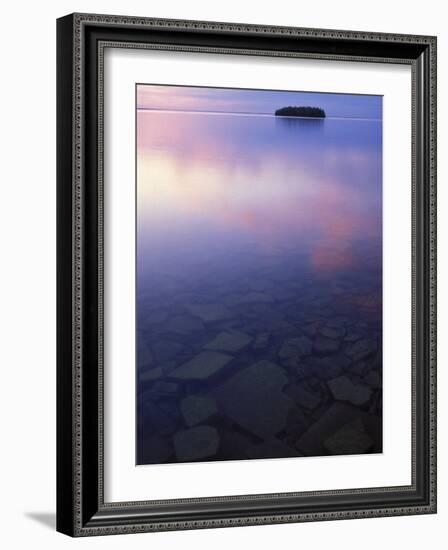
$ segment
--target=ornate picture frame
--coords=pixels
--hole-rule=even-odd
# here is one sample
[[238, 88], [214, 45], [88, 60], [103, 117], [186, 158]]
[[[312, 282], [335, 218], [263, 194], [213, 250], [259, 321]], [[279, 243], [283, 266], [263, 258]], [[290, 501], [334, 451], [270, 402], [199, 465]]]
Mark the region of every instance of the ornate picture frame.
[[[86, 14], [72, 14], [57, 20], [57, 160], [57, 255], [58, 330], [57, 339], [57, 530], [71, 536], [83, 536], [343, 519], [436, 513], [436, 37], [298, 28]], [[411, 484], [403, 486], [371, 487], [204, 497], [184, 497], [165, 500], [154, 499], [149, 492], [144, 501], [106, 502], [104, 494], [104, 272], [104, 51], [111, 47], [133, 50], [144, 49], [204, 53], [308, 59], [408, 65], [412, 74], [412, 110], [409, 114], [412, 127], [412, 202], [409, 206], [412, 218], [412, 355], [409, 359], [412, 379], [412, 458]]]

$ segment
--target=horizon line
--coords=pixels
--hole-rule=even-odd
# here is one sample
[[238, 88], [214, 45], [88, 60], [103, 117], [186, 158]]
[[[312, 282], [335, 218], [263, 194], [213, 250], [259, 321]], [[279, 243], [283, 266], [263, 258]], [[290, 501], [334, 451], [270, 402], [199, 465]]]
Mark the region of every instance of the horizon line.
[[324, 117], [312, 117], [304, 116], [300, 117], [294, 116], [289, 116], [275, 115], [275, 113], [253, 112], [248, 112], [216, 111], [199, 110], [189, 109], [168, 109], [137, 106], [136, 111], [160, 112], [173, 113], [192, 114], [215, 115], [251, 116], [259, 116], [281, 118], [289, 118], [293, 119], [297, 118], [304, 119], [309, 119], [309, 118], [318, 120], [333, 119], [355, 120], [364, 121], [374, 121], [381, 122], [383, 118], [363, 117], [326, 116]]

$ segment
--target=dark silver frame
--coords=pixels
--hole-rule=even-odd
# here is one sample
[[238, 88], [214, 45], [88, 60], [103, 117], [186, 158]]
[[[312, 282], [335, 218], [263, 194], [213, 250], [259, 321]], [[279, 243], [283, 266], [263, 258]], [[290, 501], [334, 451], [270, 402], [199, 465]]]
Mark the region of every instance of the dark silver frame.
[[[58, 148], [57, 185], [58, 266], [57, 477], [57, 530], [72, 536], [81, 536], [201, 528], [432, 513], [436, 512], [436, 37], [281, 27], [84, 14], [72, 14], [57, 21]], [[148, 501], [111, 503], [104, 502], [103, 481], [103, 90], [103, 55], [106, 47], [236, 54], [410, 64], [412, 74], [412, 263], [412, 484], [408, 486], [309, 492], [153, 501], [148, 493]]]

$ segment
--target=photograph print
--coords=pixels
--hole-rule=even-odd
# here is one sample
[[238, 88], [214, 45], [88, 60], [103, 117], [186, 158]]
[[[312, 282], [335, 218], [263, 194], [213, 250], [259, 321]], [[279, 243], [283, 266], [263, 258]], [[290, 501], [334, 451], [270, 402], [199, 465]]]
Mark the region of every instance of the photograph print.
[[382, 97], [371, 95], [137, 84], [136, 91], [136, 465], [382, 453]]

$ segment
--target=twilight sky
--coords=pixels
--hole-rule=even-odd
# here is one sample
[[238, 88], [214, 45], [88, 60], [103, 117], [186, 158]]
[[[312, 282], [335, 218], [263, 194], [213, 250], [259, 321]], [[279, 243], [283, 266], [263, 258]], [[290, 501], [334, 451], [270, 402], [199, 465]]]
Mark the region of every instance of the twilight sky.
[[382, 119], [382, 96], [341, 94], [310, 92], [297, 92], [219, 88], [137, 84], [137, 109], [213, 111], [239, 113], [253, 113], [274, 114], [275, 110], [282, 107], [291, 105], [320, 107], [324, 109], [328, 117]]

